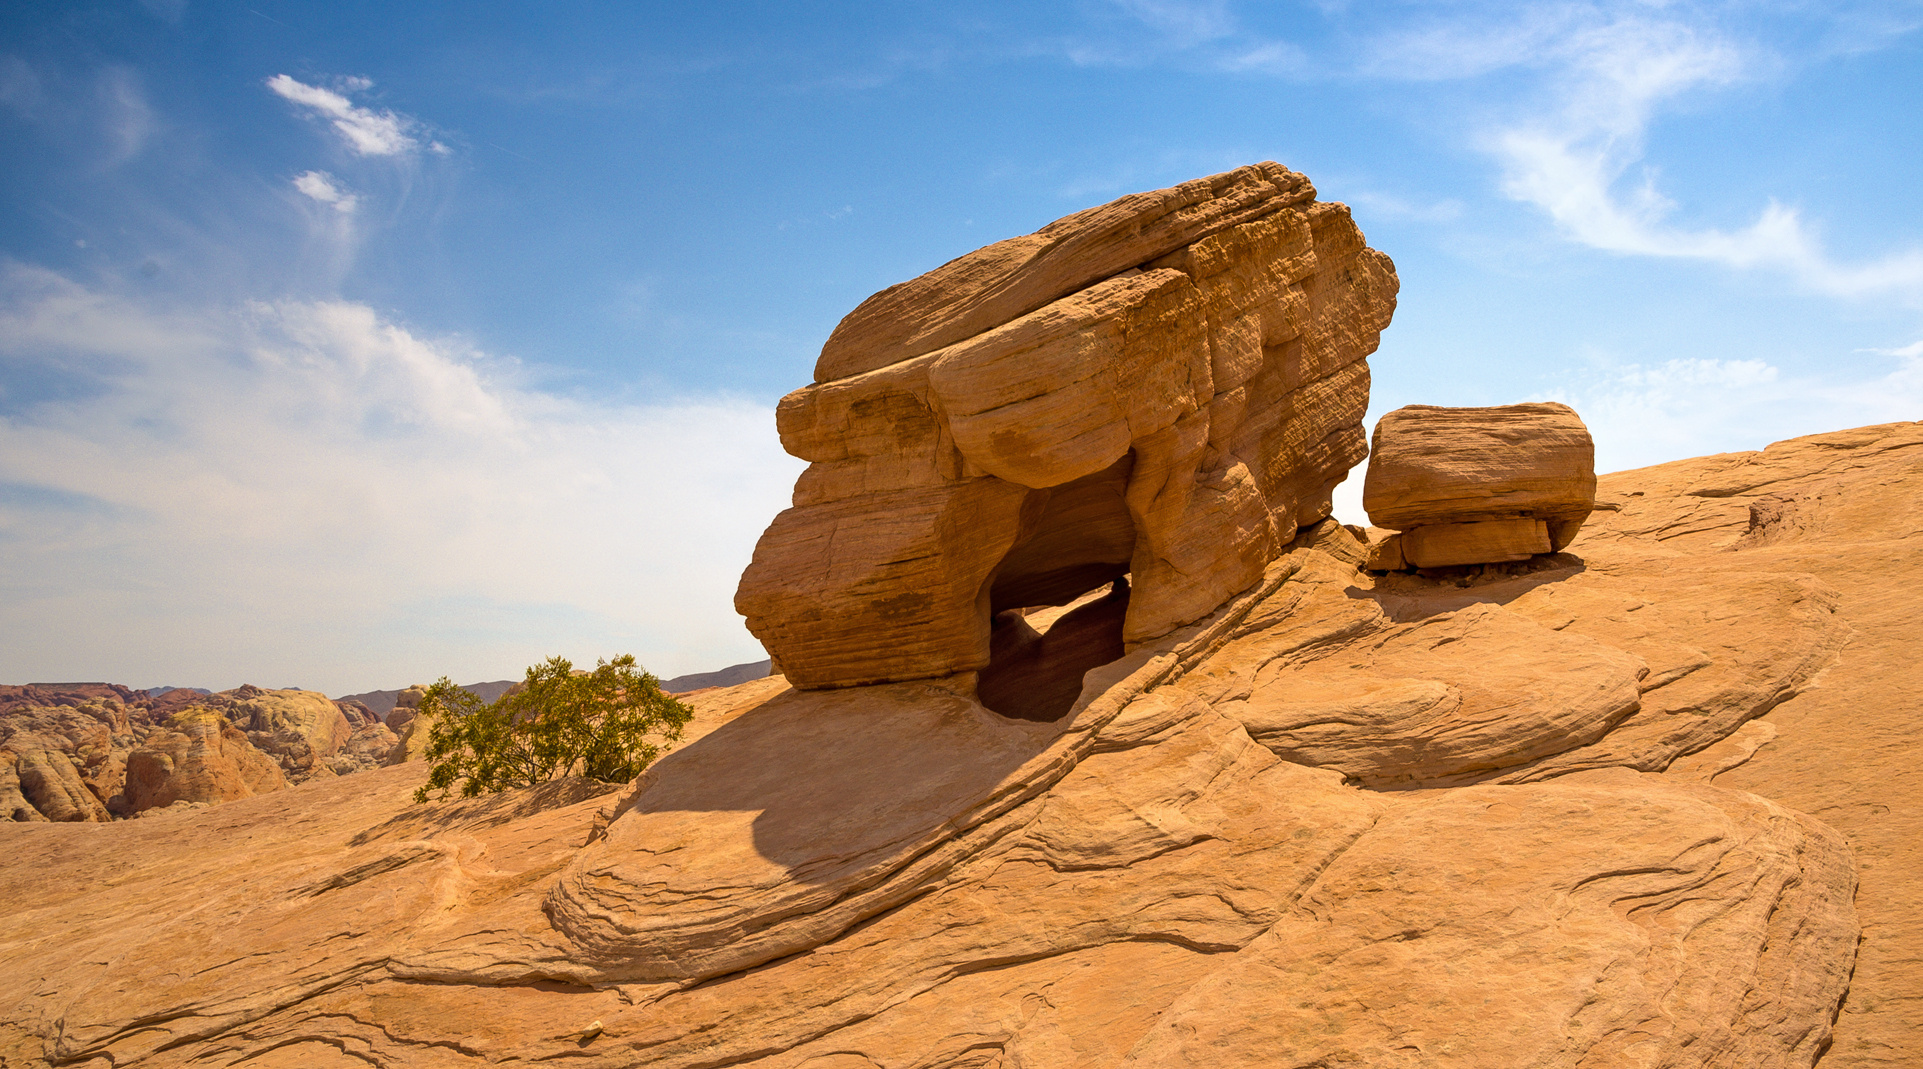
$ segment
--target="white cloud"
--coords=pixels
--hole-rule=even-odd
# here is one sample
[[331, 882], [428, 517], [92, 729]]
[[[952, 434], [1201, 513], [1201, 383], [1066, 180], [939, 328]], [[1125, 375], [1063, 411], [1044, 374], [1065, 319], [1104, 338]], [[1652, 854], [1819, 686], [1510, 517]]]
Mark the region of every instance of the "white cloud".
[[1865, 350], [1887, 356], [1907, 358], [1923, 358], [1923, 340], [1919, 340], [1908, 345], [1895, 348], [1884, 348]]
[[[265, 82], [273, 92], [328, 119], [351, 151], [362, 156], [391, 156], [405, 154], [419, 146], [412, 133], [419, 125], [414, 119], [388, 111], [376, 111], [356, 105], [339, 92], [303, 83], [285, 74], [277, 74]], [[349, 92], [366, 91], [373, 83], [366, 78], [348, 78], [339, 83]]]
[[1237, 17], [1228, 0], [1108, 0], [1134, 32], [1107, 33], [1091, 38], [1073, 38], [1059, 43], [1067, 60], [1079, 66], [1136, 66], [1171, 55], [1180, 55], [1185, 63], [1220, 72], [1296, 77], [1309, 73], [1314, 65], [1308, 52], [1294, 42], [1250, 32]]
[[1562, 387], [1528, 399], [1562, 401], [1577, 409], [1596, 438], [1598, 471], [1620, 470], [1735, 449], [1755, 449], [1789, 437], [1923, 417], [1923, 345], [1893, 352], [1897, 361], [1879, 374], [1811, 377], [1788, 374], [1763, 360], [1678, 359], [1658, 364], [1614, 364], [1603, 358]]
[[1234, 73], [1248, 72], [1284, 76], [1298, 76], [1306, 73], [1313, 67], [1307, 52], [1296, 44], [1284, 41], [1261, 41], [1226, 53], [1217, 60], [1217, 68]]
[[123, 163], [132, 159], [142, 151], [157, 129], [157, 123], [143, 91], [138, 74], [126, 67], [108, 67], [100, 73], [97, 91], [109, 147], [109, 165]]
[[1229, 36], [1237, 31], [1237, 25], [1224, 0], [1113, 0], [1119, 8], [1166, 38], [1168, 43], [1178, 48], [1189, 47]]
[[1687, 7], [1638, 7], [1620, 11], [1595, 6], [1553, 6], [1519, 18], [1513, 31], [1496, 35], [1452, 62], [1445, 59], [1460, 31], [1440, 32], [1403, 41], [1388, 54], [1435, 57], [1411, 68], [1435, 76], [1468, 76], [1507, 66], [1549, 67], [1554, 108], [1525, 122], [1508, 125], [1486, 136], [1485, 147], [1503, 164], [1502, 192], [1545, 211], [1569, 239], [1619, 254], [1700, 260], [1738, 269], [1770, 269], [1784, 272], [1809, 289], [1842, 297], [1892, 296], [1923, 301], [1923, 250], [1904, 250], [1872, 262], [1851, 264], [1834, 259], [1794, 208], [1770, 201], [1749, 226], [1732, 231], [1673, 223], [1678, 206], [1658, 191], [1651, 172], [1625, 190], [1631, 173], [1643, 159], [1646, 129], [1661, 106], [1691, 92], [1731, 86], [1780, 66], [1778, 57], [1738, 45], [1709, 26], [1689, 23]]
[[358, 196], [345, 191], [335, 184], [335, 177], [325, 172], [310, 170], [293, 178], [293, 184], [299, 192], [320, 203], [328, 205], [345, 214], [354, 213], [358, 203]]
[[780, 452], [769, 408], [721, 398], [644, 405], [572, 398], [529, 385], [524, 370], [445, 339], [424, 338], [354, 302], [294, 301], [166, 310], [102, 292], [43, 269], [13, 265], [0, 274], [0, 367], [29, 371], [6, 380], [48, 384], [38, 396], [0, 396], [0, 558], [0, 679], [105, 678], [137, 685], [299, 685], [340, 693], [438, 677], [502, 678], [553, 652], [580, 660], [630, 651], [664, 677], [761, 657], [731, 607], [732, 589], [760, 531], [785, 502], [800, 464]]

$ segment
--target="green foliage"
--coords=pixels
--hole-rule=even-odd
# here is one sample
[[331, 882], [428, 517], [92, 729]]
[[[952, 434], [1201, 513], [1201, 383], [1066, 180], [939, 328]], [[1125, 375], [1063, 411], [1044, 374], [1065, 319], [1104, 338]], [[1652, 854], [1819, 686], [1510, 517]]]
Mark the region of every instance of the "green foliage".
[[557, 656], [527, 670], [525, 682], [489, 705], [444, 677], [426, 691], [418, 715], [430, 719], [425, 757], [432, 765], [428, 782], [415, 793], [416, 802], [426, 802], [434, 790], [445, 799], [457, 786], [462, 798], [531, 785], [572, 774], [607, 782], [628, 782], [641, 773], [665, 747], [678, 739], [693, 710], [663, 693], [656, 677], [639, 669], [632, 655], [624, 655], [589, 672], [576, 672], [569, 661]]

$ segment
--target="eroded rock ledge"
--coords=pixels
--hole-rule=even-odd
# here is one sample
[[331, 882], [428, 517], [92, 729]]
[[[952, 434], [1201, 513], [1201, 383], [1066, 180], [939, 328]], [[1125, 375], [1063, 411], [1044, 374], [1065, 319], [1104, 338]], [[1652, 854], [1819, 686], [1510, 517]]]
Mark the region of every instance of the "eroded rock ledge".
[[848, 316], [825, 345], [814, 384], [787, 396], [777, 411], [784, 448], [810, 462], [788, 510], [764, 533], [735, 602], [790, 683], [808, 689], [945, 677], [979, 671], [991, 663], [991, 619], [1006, 610], [1065, 604], [1126, 574], [1131, 578], [1122, 639], [1137, 644], [1199, 619], [1253, 583], [1303, 526], [1328, 516], [1331, 489], [1366, 452], [1367, 363], [1392, 315], [1397, 282], [1390, 259], [1366, 246], [1345, 205], [1317, 202], [1308, 179], [1269, 162], [1158, 191], [1130, 196], [975, 252], [872, 297]]

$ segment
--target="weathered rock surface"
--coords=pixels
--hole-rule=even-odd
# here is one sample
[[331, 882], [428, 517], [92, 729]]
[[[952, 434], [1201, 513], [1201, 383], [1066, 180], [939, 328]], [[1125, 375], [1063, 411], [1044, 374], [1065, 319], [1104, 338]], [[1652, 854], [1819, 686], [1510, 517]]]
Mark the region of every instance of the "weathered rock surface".
[[139, 692], [109, 684], [43, 684], [0, 687], [0, 816], [17, 821], [107, 821], [177, 804], [211, 804], [248, 796], [318, 776], [345, 774], [378, 766], [395, 747], [395, 736], [359, 703], [336, 703], [311, 692], [244, 687], [216, 694], [177, 689], [163, 693]]
[[[1208, 616], [1089, 672], [1075, 704], [1055, 721], [1000, 718], [960, 690], [923, 682], [808, 693], [774, 677], [691, 696], [697, 718], [679, 748], [618, 794], [575, 781], [473, 801], [410, 806], [418, 762], [126, 824], [9, 826], [0, 897], [27, 905], [1, 916], [0, 1051], [22, 1063], [468, 1066], [549, 1058], [605, 1067], [1182, 1066], [1906, 1066], [1919, 1058], [1923, 812], [1912, 789], [1922, 693], [1907, 677], [1923, 492], [1923, 426], [1905, 423], [1605, 477], [1598, 512], [1565, 554], [1438, 577], [1368, 574], [1356, 532], [1327, 522], [1307, 529], [1253, 587]], [[1100, 598], [1019, 618], [1032, 645], [1114, 606]]]
[[320, 693], [295, 690], [268, 691], [245, 686], [233, 693], [237, 700], [227, 713], [242, 727], [256, 747], [274, 757], [286, 772], [297, 775], [326, 768], [326, 759], [338, 753], [355, 730], [342, 709]]
[[1568, 406], [1546, 402], [1482, 408], [1449, 408], [1414, 404], [1388, 413], [1377, 422], [1363, 503], [1374, 525], [1402, 532], [1394, 548], [1382, 551], [1415, 568], [1429, 568], [1515, 561], [1561, 550], [1570, 544], [1593, 507], [1596, 484], [1593, 441], [1579, 417]]
[[1005, 610], [1064, 604], [1129, 574], [1124, 640], [1143, 643], [1205, 616], [1233, 594], [1249, 588], [1302, 527], [1328, 516], [1331, 489], [1366, 452], [1360, 421], [1367, 402], [1367, 363], [1393, 310], [1397, 283], [1388, 257], [1366, 247], [1344, 205], [1319, 203], [1304, 177], [1269, 162], [1165, 190], [1133, 195], [971, 254], [874, 296], [847, 317], [824, 348], [815, 384], [792, 393], [777, 409], [783, 447], [812, 464], [797, 483], [793, 504], [764, 533], [735, 601], [785, 677], [805, 689], [960, 676], [990, 665], [992, 618]]
[[218, 803], [285, 788], [288, 782], [274, 758], [250, 745], [247, 736], [212, 709], [194, 708], [173, 715], [165, 727], [150, 732], [126, 760], [125, 792], [128, 810], [135, 813], [173, 805], [178, 802]]
[[[1848, 628], [1846, 643], [1819, 676], [1774, 702], [1767, 722], [1774, 737], [1731, 748], [1718, 758], [1715, 783], [1759, 794], [1821, 820], [1846, 836], [1856, 860], [1864, 935], [1824, 1069], [1914, 1066], [1923, 1057], [1923, 880], [1923, 770], [1914, 757], [1923, 747], [1923, 682], [1913, 670], [1916, 619], [1923, 618], [1923, 594], [1915, 578], [1923, 520], [1923, 423], [1897, 423], [1793, 439], [1760, 451], [1718, 455], [1605, 476], [1599, 483], [1598, 508], [1574, 549], [1588, 559], [1592, 570], [1623, 571], [1638, 561], [1695, 602], [1684, 611], [1719, 630], [1757, 660], [1770, 656], [1779, 634], [1717, 604], [1717, 589], [1775, 575], [1806, 577], [1805, 593], [1783, 587], [1775, 597], [1782, 608], [1810, 613], [1820, 598]], [[1650, 739], [1675, 731], [1674, 722], [1696, 719], [1689, 701], [1667, 723], [1628, 724]]]
[[1402, 804], [1327, 868], [1289, 914], [1221, 968], [1186, 990], [1119, 1064], [1128, 1066], [1425, 1065], [1505, 1066], [1690, 1064], [1769, 1067], [1810, 1065], [1824, 1048], [1821, 1008], [1835, 1005], [1847, 985], [1853, 929], [1842, 923], [1854, 885], [1847, 849], [1834, 831], [1755, 796], [1714, 788], [1686, 788], [1625, 772], [1603, 782], [1458, 790], [1432, 802]]

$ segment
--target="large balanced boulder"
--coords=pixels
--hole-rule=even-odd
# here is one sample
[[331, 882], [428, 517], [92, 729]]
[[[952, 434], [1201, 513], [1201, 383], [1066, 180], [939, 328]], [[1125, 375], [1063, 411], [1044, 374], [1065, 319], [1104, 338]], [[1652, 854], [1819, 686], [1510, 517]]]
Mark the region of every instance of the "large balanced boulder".
[[1399, 531], [1400, 559], [1415, 568], [1517, 561], [1566, 548], [1593, 509], [1596, 487], [1593, 440], [1574, 410], [1559, 403], [1530, 403], [1467, 409], [1412, 404], [1379, 419], [1364, 488], [1364, 506], [1373, 525]]
[[970, 254], [872, 297], [847, 316], [824, 347], [813, 384], [786, 397], [777, 410], [783, 447], [809, 462], [788, 509], [764, 533], [735, 602], [786, 678], [804, 690], [943, 677], [980, 671], [990, 663], [992, 618], [1006, 610], [1066, 604], [1127, 574], [1132, 580], [1123, 636], [1136, 644], [1198, 619], [1256, 581], [1302, 526], [1328, 516], [1332, 489], [1365, 454], [1366, 362], [1393, 313], [1397, 282], [1390, 259], [1367, 246], [1344, 205], [1318, 202], [1308, 179], [1271, 162], [1104, 204]]

